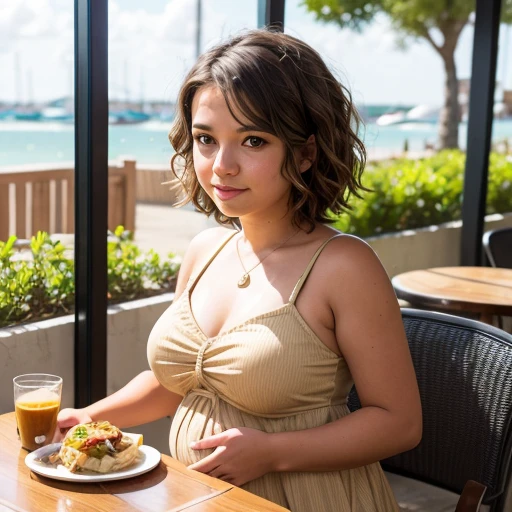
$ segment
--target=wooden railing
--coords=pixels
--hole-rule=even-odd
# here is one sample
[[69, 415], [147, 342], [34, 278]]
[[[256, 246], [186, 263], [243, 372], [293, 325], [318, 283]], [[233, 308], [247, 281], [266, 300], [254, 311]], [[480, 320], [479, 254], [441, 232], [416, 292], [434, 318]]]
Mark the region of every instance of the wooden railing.
[[[68, 166], [45, 166], [25, 166], [9, 171], [0, 171], [0, 240], [5, 241], [11, 235], [15, 235], [19, 238], [29, 238], [40, 230], [50, 233], [74, 233], [74, 169]], [[119, 225], [123, 225], [127, 230], [135, 231], [136, 174], [135, 161], [127, 160], [119, 166], [109, 166], [108, 189], [109, 208], [108, 213], [108, 228], [112, 230]]]

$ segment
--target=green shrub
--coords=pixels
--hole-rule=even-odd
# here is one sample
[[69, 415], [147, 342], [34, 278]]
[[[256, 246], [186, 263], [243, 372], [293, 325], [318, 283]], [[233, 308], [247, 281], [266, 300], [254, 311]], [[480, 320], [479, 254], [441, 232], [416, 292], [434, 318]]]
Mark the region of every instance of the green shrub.
[[[363, 176], [363, 184], [373, 191], [364, 193], [362, 198], [351, 198], [352, 211], [338, 216], [334, 225], [341, 231], [365, 237], [386, 233], [429, 226], [460, 219], [461, 215], [465, 153], [457, 150], [444, 150], [431, 157], [417, 160], [399, 159], [369, 164]], [[490, 157], [489, 178], [487, 200], [487, 214], [512, 212], [512, 157], [494, 152]]]
[[[17, 237], [11, 236], [7, 242], [0, 242], [0, 327], [66, 314], [73, 310], [75, 298], [74, 261], [68, 256], [68, 252], [61, 242], [51, 240], [47, 233], [39, 232], [30, 242], [31, 252], [21, 253], [15, 253], [14, 246]], [[169, 259], [164, 261], [152, 250], [147, 253], [142, 253], [132, 240], [130, 232], [125, 231], [121, 225], [109, 236], [107, 244], [108, 296], [109, 303], [136, 299], [174, 290], [175, 281], [179, 266], [174, 254], [169, 254]], [[29, 258], [23, 257], [28, 253]]]

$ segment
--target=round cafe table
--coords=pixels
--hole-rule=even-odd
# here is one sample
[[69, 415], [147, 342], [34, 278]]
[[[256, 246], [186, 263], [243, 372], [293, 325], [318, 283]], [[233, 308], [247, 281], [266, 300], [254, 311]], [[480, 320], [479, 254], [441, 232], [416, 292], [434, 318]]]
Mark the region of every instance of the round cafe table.
[[413, 307], [428, 308], [453, 312], [464, 312], [478, 315], [480, 320], [491, 324], [493, 315], [512, 316], [512, 269], [484, 267], [460, 267], [443, 267], [412, 271], [397, 275], [391, 280], [398, 298], [408, 301]]

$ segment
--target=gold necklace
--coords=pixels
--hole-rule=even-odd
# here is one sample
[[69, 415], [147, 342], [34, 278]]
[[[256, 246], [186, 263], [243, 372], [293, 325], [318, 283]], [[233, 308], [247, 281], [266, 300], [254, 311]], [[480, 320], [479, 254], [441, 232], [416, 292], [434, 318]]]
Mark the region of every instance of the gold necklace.
[[249, 286], [251, 281], [249, 274], [257, 267], [268, 257], [274, 252], [278, 249], [285, 245], [289, 240], [299, 233], [300, 230], [298, 230], [278, 245], [255, 265], [248, 270], [246, 270], [239, 252], [239, 242], [240, 238], [237, 239], [236, 244], [236, 248], [238, 257], [242, 267], [244, 271], [244, 273], [239, 280], [237, 284], [239, 288], [245, 288]]

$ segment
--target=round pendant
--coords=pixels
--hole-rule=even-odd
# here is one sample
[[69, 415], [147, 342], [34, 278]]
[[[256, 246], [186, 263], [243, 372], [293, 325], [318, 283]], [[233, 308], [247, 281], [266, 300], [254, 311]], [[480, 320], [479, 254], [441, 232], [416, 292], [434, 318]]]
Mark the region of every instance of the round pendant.
[[245, 288], [249, 286], [250, 282], [250, 278], [249, 274], [244, 274], [240, 279], [238, 282], [238, 287], [241, 288]]

